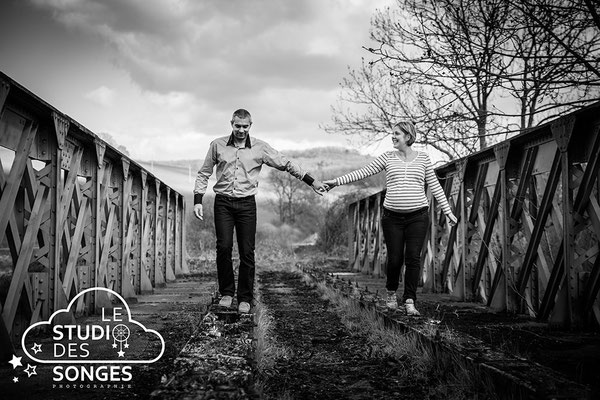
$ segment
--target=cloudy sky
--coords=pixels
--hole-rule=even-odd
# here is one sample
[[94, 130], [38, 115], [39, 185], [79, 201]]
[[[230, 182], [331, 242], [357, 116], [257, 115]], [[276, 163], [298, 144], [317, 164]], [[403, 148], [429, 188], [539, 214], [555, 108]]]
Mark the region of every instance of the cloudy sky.
[[369, 45], [370, 20], [374, 10], [392, 4], [394, 0], [2, 0], [0, 7], [0, 70], [58, 109], [96, 133], [105, 132], [127, 148], [135, 160], [163, 160], [203, 158], [211, 139], [230, 133], [229, 120], [234, 109], [246, 107], [253, 115], [253, 134], [284, 150], [330, 145], [350, 146], [346, 138], [325, 133], [318, 126], [331, 120], [331, 105], [335, 104], [340, 91], [339, 84], [347, 74], [348, 67], [356, 68], [367, 54], [361, 47]]

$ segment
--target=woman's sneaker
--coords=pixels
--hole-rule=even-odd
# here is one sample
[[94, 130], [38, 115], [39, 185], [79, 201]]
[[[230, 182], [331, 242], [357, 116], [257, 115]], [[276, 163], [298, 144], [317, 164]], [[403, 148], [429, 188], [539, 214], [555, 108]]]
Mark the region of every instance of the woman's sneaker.
[[225, 295], [220, 299], [219, 304], [219, 306], [230, 308], [232, 304], [233, 298], [232, 296]]
[[415, 308], [414, 301], [413, 299], [406, 299], [404, 304], [406, 312], [407, 315], [412, 316], [420, 316], [420, 315], [419, 311]]
[[242, 301], [241, 303], [240, 301], [238, 308], [238, 312], [241, 313], [246, 314], [250, 312], [251, 306], [249, 302], [246, 302]]
[[386, 305], [389, 310], [396, 310], [398, 306], [397, 300], [396, 293], [395, 291], [388, 291], [387, 294]]

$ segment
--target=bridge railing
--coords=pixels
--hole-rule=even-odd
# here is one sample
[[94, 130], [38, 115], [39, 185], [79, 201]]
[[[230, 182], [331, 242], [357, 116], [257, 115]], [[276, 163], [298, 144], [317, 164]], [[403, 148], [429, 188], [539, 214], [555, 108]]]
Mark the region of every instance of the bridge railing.
[[[422, 286], [424, 292], [450, 293], [456, 300], [480, 302], [494, 309], [528, 314], [553, 324], [573, 326], [600, 326], [600, 259], [599, 255], [600, 217], [599, 193], [600, 145], [600, 102], [589, 107], [528, 131], [484, 150], [441, 166], [436, 171], [459, 222], [454, 228], [448, 228], [445, 217], [433, 199], [430, 211], [431, 225], [422, 254]], [[386, 256], [380, 221], [384, 191], [349, 204], [349, 259], [354, 270], [384, 276]]]
[[[189, 272], [185, 261], [184, 230], [185, 203], [183, 196], [170, 188], [145, 169], [72, 119], [37, 97], [4, 74], [0, 73], [0, 246], [0, 304], [2, 315], [0, 319], [0, 342], [5, 353], [28, 326], [42, 319], [46, 320], [54, 311], [65, 308], [78, 292], [91, 287], [110, 288], [126, 298], [134, 298]], [[77, 305], [77, 312], [92, 312], [110, 300], [102, 297], [105, 291], [88, 293]]]

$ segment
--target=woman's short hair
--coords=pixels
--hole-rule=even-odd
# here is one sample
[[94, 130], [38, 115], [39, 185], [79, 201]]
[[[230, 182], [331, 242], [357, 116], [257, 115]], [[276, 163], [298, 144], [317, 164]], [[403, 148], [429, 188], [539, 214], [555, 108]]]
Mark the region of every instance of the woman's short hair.
[[399, 129], [406, 134], [410, 136], [406, 143], [409, 147], [410, 146], [414, 143], [417, 137], [417, 131], [415, 126], [412, 122], [408, 121], [403, 121], [395, 124], [394, 127], [400, 128]]

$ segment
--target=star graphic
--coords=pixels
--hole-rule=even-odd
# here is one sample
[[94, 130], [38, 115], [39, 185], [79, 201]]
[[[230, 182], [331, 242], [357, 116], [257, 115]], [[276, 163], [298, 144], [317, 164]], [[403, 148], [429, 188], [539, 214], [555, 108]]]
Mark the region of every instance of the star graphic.
[[115, 343], [113, 343], [112, 348], [117, 348], [117, 344]]
[[42, 352], [41, 348], [41, 344], [34, 343], [34, 346], [31, 348], [34, 352], [36, 355], [38, 352]]
[[14, 383], [18, 383], [19, 379], [18, 377], [14, 377], [13, 380]]
[[13, 355], [13, 357], [11, 361], [8, 362], [13, 365], [13, 369], [15, 369], [19, 366], [23, 366], [22, 365], [21, 361], [22, 357], [18, 357], [15, 355]]
[[128, 342], [127, 344], [126, 342], [124, 345], [124, 348], [128, 348], [129, 346]]
[[29, 375], [27, 376], [30, 377], [33, 375], [37, 375], [36, 368], [36, 366], [31, 366], [33, 365], [28, 364], [26, 369], [23, 371], [25, 372]]
[[118, 354], [119, 357], [124, 357], [124, 351], [119, 351]]

